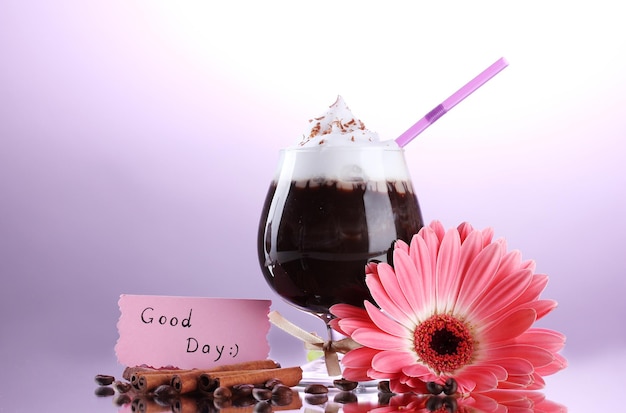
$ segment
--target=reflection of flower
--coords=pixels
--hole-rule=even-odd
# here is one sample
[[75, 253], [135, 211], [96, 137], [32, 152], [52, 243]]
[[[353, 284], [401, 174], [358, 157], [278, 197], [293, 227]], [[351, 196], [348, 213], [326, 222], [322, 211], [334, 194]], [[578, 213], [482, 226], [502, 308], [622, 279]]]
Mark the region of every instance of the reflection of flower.
[[[400, 411], [404, 413], [412, 412], [421, 413], [437, 412], [478, 413], [518, 412], [531, 413], [562, 413], [567, 412], [567, 407], [549, 400], [540, 392], [514, 390], [496, 390], [478, 394], [472, 393], [455, 398], [455, 408], [443, 406], [436, 410], [431, 407], [432, 398], [437, 396], [419, 395], [412, 393], [392, 396], [387, 405], [367, 410], [372, 413], [388, 413]], [[350, 405], [346, 405], [344, 409], [347, 413], [355, 413], [359, 411], [356, 407], [353, 411]]]
[[547, 276], [534, 273], [534, 261], [522, 261], [520, 251], [507, 251], [505, 240], [492, 241], [493, 230], [475, 230], [467, 223], [447, 231], [436, 221], [416, 234], [409, 245], [401, 241], [396, 242], [393, 257], [393, 267], [385, 263], [369, 264], [366, 269], [366, 282], [377, 305], [365, 301], [365, 309], [343, 304], [334, 305], [330, 310], [337, 317], [332, 323], [334, 328], [363, 346], [347, 353], [343, 359], [344, 377], [351, 380], [389, 379], [392, 391], [399, 393], [411, 392], [426, 393], [426, 382], [445, 383], [447, 378], [456, 378], [461, 393], [497, 389], [538, 389], [544, 386], [543, 376], [555, 373], [566, 366], [566, 360], [558, 353], [564, 345], [565, 337], [556, 331], [530, 327], [557, 306], [555, 301], [538, 299], [547, 282]]

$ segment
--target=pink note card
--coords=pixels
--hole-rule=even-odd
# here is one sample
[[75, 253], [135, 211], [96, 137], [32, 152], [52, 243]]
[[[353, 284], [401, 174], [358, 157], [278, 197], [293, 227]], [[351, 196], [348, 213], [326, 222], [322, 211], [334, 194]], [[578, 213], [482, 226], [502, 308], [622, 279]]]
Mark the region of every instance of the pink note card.
[[269, 357], [269, 346], [267, 336], [270, 326], [268, 317], [271, 301], [264, 300], [189, 297], [134, 295], [121, 295], [118, 303], [121, 313], [117, 326], [119, 335], [115, 349], [119, 363], [126, 366], [148, 365], [156, 368], [170, 366], [187, 369], [196, 368], [208, 368], [220, 365], [265, 359]]

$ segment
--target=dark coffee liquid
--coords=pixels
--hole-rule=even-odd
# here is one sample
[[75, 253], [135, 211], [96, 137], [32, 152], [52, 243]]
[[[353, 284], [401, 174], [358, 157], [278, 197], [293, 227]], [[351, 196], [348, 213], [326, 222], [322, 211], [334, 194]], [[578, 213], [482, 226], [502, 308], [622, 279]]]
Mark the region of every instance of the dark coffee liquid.
[[346, 189], [332, 182], [321, 183], [292, 182], [287, 191], [275, 199], [276, 187], [275, 181], [270, 187], [263, 209], [259, 230], [259, 259], [266, 279], [272, 288], [283, 298], [302, 309], [318, 313], [325, 313], [332, 304], [341, 303], [363, 306], [363, 301], [371, 298], [365, 283], [365, 264], [372, 260], [387, 262], [394, 240], [399, 239], [409, 242], [411, 237], [423, 226], [420, 208], [416, 197], [406, 183], [400, 182], [381, 183], [375, 190], [358, 183]]

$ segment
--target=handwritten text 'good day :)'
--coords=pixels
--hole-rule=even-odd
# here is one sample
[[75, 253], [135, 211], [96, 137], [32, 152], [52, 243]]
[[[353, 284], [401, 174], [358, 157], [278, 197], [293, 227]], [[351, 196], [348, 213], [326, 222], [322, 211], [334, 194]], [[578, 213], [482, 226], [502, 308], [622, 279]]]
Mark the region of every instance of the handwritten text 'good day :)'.
[[[214, 355], [216, 358], [212, 361], [217, 361], [221, 359], [224, 354], [235, 359], [239, 352], [239, 347], [236, 342], [231, 346], [220, 345], [202, 344], [194, 337], [188, 337], [186, 340], [186, 353], [194, 353], [198, 351], [208, 355]], [[191, 328], [192, 307], [190, 308], [188, 316], [184, 318], [180, 318], [175, 316], [167, 317], [169, 316], [155, 314], [155, 309], [152, 307], [146, 307], [140, 314], [141, 321], [145, 324], [152, 324], [156, 326], [186, 328]], [[228, 347], [228, 351], [225, 351]]]

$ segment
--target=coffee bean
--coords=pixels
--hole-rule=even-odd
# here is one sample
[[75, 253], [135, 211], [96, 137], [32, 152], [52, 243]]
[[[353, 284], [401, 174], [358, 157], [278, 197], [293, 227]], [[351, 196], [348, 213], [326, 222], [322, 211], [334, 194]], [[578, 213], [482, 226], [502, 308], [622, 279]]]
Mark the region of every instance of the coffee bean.
[[427, 391], [431, 394], [436, 395], [440, 394], [443, 390], [444, 388], [441, 384], [431, 381], [430, 381], [426, 383], [426, 385]]
[[251, 396], [254, 386], [250, 384], [237, 384], [239, 385], [234, 385], [232, 389], [233, 393], [233, 396], [238, 397], [244, 397]]
[[328, 393], [328, 389], [329, 388], [324, 385], [320, 384], [310, 384], [305, 387], [304, 392], [308, 394], [324, 394]]
[[277, 385], [282, 384], [282, 383], [283, 382], [276, 378], [273, 378], [268, 380], [264, 383], [264, 387], [265, 387], [271, 390]]
[[458, 390], [458, 385], [455, 379], [453, 378], [448, 378], [445, 383], [443, 387], [443, 392], [447, 395], [451, 395], [455, 394]]
[[345, 391], [349, 391], [353, 390], [358, 386], [358, 382], [348, 380], [344, 379], [338, 379], [333, 381], [334, 386], [340, 390]]
[[293, 396], [293, 392], [291, 388], [287, 386], [281, 384], [274, 387], [272, 391], [272, 400], [275, 404], [280, 405], [286, 405], [292, 402]]
[[113, 387], [120, 393], [126, 393], [130, 391], [132, 387], [131, 383], [120, 381], [116, 381], [113, 383]]
[[232, 396], [232, 392], [230, 388], [222, 386], [219, 387], [213, 391], [213, 398], [221, 400], [226, 399], [230, 399]]
[[255, 399], [259, 401], [266, 401], [271, 399], [272, 397], [272, 391], [268, 389], [264, 388], [255, 388], [252, 390], [252, 394]]
[[112, 384], [115, 380], [114, 376], [106, 375], [99, 374], [95, 376], [95, 380], [98, 385], [103, 386], [107, 386]]
[[390, 394], [394, 393], [390, 390], [390, 382], [387, 380], [383, 380], [379, 382], [377, 386], [379, 392], [384, 393]]
[[165, 400], [170, 401], [168, 400], [174, 399], [179, 396], [179, 394], [174, 387], [167, 384], [163, 384], [154, 389], [152, 393], [156, 399]]

